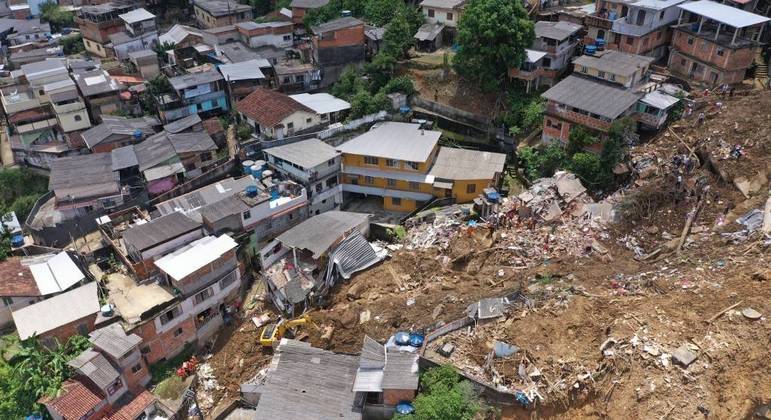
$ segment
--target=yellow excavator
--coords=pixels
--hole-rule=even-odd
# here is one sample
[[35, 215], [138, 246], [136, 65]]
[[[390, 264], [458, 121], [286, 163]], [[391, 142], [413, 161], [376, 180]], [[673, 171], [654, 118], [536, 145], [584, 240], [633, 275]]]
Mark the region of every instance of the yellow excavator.
[[289, 320], [282, 319], [277, 323], [272, 323], [265, 326], [262, 331], [260, 337], [260, 344], [266, 348], [275, 348], [284, 336], [287, 331], [299, 326], [308, 324], [319, 330], [319, 328], [312, 320], [308, 314], [305, 314], [300, 317]]

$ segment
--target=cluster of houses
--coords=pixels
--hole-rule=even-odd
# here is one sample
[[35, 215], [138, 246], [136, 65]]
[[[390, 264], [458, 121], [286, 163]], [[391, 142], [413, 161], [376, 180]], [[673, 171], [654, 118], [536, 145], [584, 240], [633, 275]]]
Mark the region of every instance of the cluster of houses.
[[[258, 24], [250, 7], [231, 0], [193, 0], [190, 10], [197, 27], [179, 24], [161, 32], [155, 16], [139, 4], [94, 1], [72, 6], [88, 58], [64, 58], [50, 27], [36, 19], [40, 3], [8, 0], [7, 11], [0, 10], [0, 40], [6, 60], [0, 97], [14, 162], [49, 172], [49, 192], [39, 199], [22, 226], [29, 239], [0, 265], [0, 327], [15, 327], [21, 339], [35, 337], [51, 348], [78, 334], [89, 338], [93, 346], [68, 363], [74, 373], [58, 397], [41, 400], [53, 418], [122, 419], [169, 417], [175, 413], [144, 389], [150, 380], [149, 367], [211, 340], [239, 307], [244, 290], [255, 280], [264, 283], [267, 299], [286, 317], [296, 316], [320, 302], [340, 282], [384, 259], [388, 251], [370, 240], [372, 223], [380, 216], [344, 210], [353, 202], [374, 202], [378, 214], [407, 215], [436, 200], [469, 204], [500, 185], [507, 155], [439, 145], [442, 134], [427, 124], [373, 117], [341, 136], [351, 104], [319, 90], [335, 83], [346, 66], [362, 64], [377, 50], [384, 31], [347, 15], [305, 30], [302, 19], [308, 11], [325, 6], [329, 0], [297, 0]], [[547, 87], [543, 142], [567, 142], [572, 128], [580, 125], [602, 134], [619, 118], [633, 117], [641, 127], [658, 130], [685, 91], [653, 74], [652, 66], [665, 63], [672, 74], [713, 85], [740, 83], [762, 44], [768, 13], [758, 1], [600, 0], [583, 14], [565, 13], [535, 24], [535, 39], [521, 67], [509, 71], [508, 77], [522, 81], [528, 92]], [[288, 407], [326, 417], [360, 418], [363, 405], [391, 410], [398, 402], [415, 397], [418, 356], [402, 346], [365, 339], [361, 356], [335, 354], [293, 341], [281, 342], [270, 373], [242, 386], [242, 394], [264, 413], [286, 418]], [[423, 0], [419, 5], [426, 20], [415, 35], [417, 50], [431, 50], [454, 43], [465, 0]], [[227, 114], [251, 131], [250, 148], [227, 137], [220, 118]], [[153, 79], [161, 74], [170, 88], [152, 94], [158, 115], [145, 115], [142, 105]], [[289, 379], [303, 382], [302, 393], [283, 386]], [[327, 399], [312, 398], [305, 390], [326, 391]]]

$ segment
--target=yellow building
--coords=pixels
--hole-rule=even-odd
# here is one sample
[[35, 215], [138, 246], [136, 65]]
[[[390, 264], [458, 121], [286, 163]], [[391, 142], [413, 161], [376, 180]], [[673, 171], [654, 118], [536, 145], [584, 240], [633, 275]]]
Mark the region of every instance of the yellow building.
[[388, 211], [409, 212], [435, 197], [454, 197], [458, 203], [469, 202], [481, 193], [484, 188], [497, 184], [505, 162], [505, 154], [440, 147], [438, 143], [441, 133], [437, 131], [423, 130], [416, 124], [387, 122], [337, 147], [343, 156], [341, 177], [343, 191], [349, 195], [354, 194], [383, 197], [383, 206]]

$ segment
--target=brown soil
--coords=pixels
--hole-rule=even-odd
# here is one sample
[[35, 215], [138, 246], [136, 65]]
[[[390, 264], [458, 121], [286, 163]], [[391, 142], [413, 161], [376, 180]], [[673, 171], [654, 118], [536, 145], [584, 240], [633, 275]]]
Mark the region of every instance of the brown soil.
[[[311, 344], [339, 352], [358, 352], [365, 334], [383, 342], [396, 331], [413, 329], [432, 330], [440, 321], [449, 322], [462, 316], [467, 306], [483, 297], [501, 296], [519, 289], [533, 302], [531, 307], [519, 306], [504, 317], [476, 326], [469, 337], [466, 328], [450, 334], [429, 345], [428, 357], [443, 359], [432, 350], [448, 340], [458, 346], [449, 361], [478, 380], [492, 381], [491, 373], [482, 367], [495, 339], [520, 346], [521, 352], [511, 359], [495, 359], [492, 365], [502, 378], [501, 383], [515, 389], [524, 386], [516, 371], [523, 356], [543, 373], [538, 390], [545, 400], [532, 409], [504, 408], [504, 418], [749, 418], [758, 404], [771, 402], [771, 327], [766, 318], [771, 311], [771, 267], [767, 245], [757, 232], [744, 242], [731, 243], [719, 235], [741, 229], [732, 221], [746, 211], [763, 205], [768, 184], [748, 200], [713, 172], [701, 167], [693, 174], [706, 176], [718, 199], [710, 198], [694, 225], [694, 230], [680, 255], [665, 248], [658, 256], [639, 262], [626, 244], [632, 236], [648, 253], [668, 241], [661, 237], [665, 231], [678, 238], [693, 201], [661, 203], [651, 217], [632, 223], [623, 222], [604, 231], [568, 221], [554, 228], [541, 225], [534, 231], [516, 227], [491, 232], [485, 228], [453, 230], [447, 249], [433, 248], [395, 251], [389, 260], [355, 276], [335, 293], [328, 308], [310, 313], [318, 325], [335, 327], [331, 340], [322, 340], [320, 332], [310, 331]], [[727, 99], [721, 112], [711, 111], [705, 125], [700, 127], [681, 121], [672, 128], [692, 149], [716, 150], [717, 139], [745, 145], [746, 157], [715, 161], [732, 176], [753, 176], [770, 161], [771, 123], [771, 92]], [[270, 357], [259, 350], [256, 330], [249, 320], [240, 326], [210, 360], [223, 390], [214, 398], [223, 401], [238, 396], [238, 385], [266, 365]], [[665, 164], [678, 149], [686, 149], [674, 135], [662, 133], [649, 143], [635, 148], [632, 154], [655, 153], [662, 164], [660, 174], [629, 187], [627, 196], [650, 184], [667, 190], [671, 177]], [[646, 344], [668, 354], [684, 344], [690, 344], [699, 357], [686, 369], [642, 351]], [[609, 256], [585, 251], [583, 242], [595, 237], [608, 251]], [[749, 306], [763, 314], [762, 320], [750, 321], [737, 312]], [[735, 205], [724, 226], [715, 227], [715, 221], [729, 202]], [[610, 338], [617, 340], [612, 355], [603, 355], [600, 346]], [[741, 305], [708, 323], [709, 319], [739, 301]], [[361, 313], [369, 310], [369, 322], [359, 323]], [[515, 241], [521, 249], [517, 250], [509, 247]], [[548, 245], [542, 240], [552, 234]]]

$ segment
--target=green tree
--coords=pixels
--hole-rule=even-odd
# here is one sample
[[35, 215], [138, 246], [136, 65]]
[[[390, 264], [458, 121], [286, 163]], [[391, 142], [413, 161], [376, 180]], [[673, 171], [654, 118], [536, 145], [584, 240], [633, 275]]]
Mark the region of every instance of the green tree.
[[430, 369], [422, 375], [420, 383], [421, 389], [420, 393], [415, 399], [413, 403], [415, 410], [413, 414], [405, 416], [397, 415], [394, 419], [427, 420], [472, 420], [481, 409], [481, 405], [470, 383], [462, 379], [451, 365], [446, 365]]
[[403, 57], [414, 41], [414, 37], [415, 30], [412, 29], [405, 12], [398, 12], [393, 18], [385, 27], [385, 32], [383, 38], [380, 54], [384, 53], [397, 58]]
[[343, 71], [338, 81], [330, 88], [330, 92], [335, 96], [348, 100], [353, 97], [353, 95], [362, 90], [369, 90], [367, 84], [361, 76], [355, 66], [348, 66]]
[[392, 55], [381, 52], [373, 57], [372, 61], [365, 66], [365, 69], [370, 78], [370, 89], [374, 91], [378, 91], [388, 83], [392, 79], [396, 62], [396, 60]]
[[521, 1], [515, 0], [470, 0], [467, 4], [458, 24], [458, 43], [460, 47], [454, 58], [455, 67], [459, 74], [480, 84], [481, 88], [487, 91], [497, 90], [506, 81], [509, 69], [519, 67], [526, 58], [525, 48], [529, 48], [534, 38], [534, 24], [529, 19]]
[[175, 49], [175, 43], [166, 41], [162, 43], [155, 43], [152, 48], [158, 57], [158, 58], [161, 63], [165, 63], [167, 58], [166, 52]]
[[571, 158], [569, 168], [573, 173], [575, 173], [585, 186], [592, 187], [600, 187], [605, 185], [608, 180], [606, 178], [607, 173], [604, 171], [599, 158], [596, 154], [588, 152], [580, 152], [574, 154]]
[[405, 6], [404, 0], [364, 0], [363, 16], [369, 24], [376, 26], [381, 27], [389, 23], [393, 17], [395, 12]]
[[571, 156], [576, 153], [583, 151], [587, 147], [599, 143], [598, 138], [594, 136], [582, 126], [577, 126], [572, 128], [569, 135], [569, 139], [567, 145], [566, 152]]
[[147, 88], [148, 92], [154, 96], [158, 96], [169, 93], [173, 92], [173, 88], [167, 77], [159, 75], [154, 78], [148, 81], [148, 86]]
[[66, 55], [71, 55], [79, 53], [85, 51], [85, 46], [83, 42], [81, 34], [71, 35], [62, 37], [59, 41], [59, 45], [63, 47], [63, 53]]
[[387, 94], [398, 92], [403, 93], [407, 95], [413, 95], [416, 91], [412, 79], [407, 76], [398, 76], [388, 81], [382, 89], [383, 92]]
[[74, 13], [65, 10], [60, 7], [56, 1], [52, 0], [48, 0], [40, 5], [40, 18], [42, 22], [47, 22], [50, 24], [52, 32], [60, 32], [62, 28], [74, 26]]

